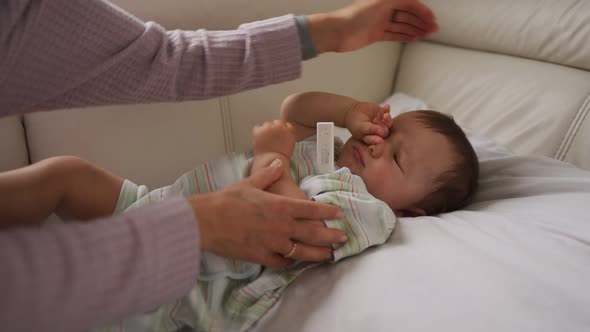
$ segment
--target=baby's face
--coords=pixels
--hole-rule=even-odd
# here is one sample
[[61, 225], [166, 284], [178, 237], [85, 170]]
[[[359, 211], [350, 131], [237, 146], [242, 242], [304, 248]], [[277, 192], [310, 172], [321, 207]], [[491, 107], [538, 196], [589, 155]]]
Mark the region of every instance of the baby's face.
[[402, 113], [393, 119], [389, 135], [382, 144], [368, 145], [359, 140], [352, 138], [347, 141], [344, 146], [338, 161], [339, 167], [348, 167], [352, 173], [360, 176], [364, 181], [369, 192], [374, 196], [388, 204], [397, 215], [420, 214], [420, 208], [414, 205], [432, 192], [436, 178], [452, 166], [453, 150], [448, 140], [442, 135], [424, 126], [416, 117], [416, 112]]

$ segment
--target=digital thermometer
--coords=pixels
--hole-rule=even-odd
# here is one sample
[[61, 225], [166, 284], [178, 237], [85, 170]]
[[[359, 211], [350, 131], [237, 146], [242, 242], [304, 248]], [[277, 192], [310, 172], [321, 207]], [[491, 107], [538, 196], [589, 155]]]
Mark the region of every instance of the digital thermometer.
[[329, 173], [334, 171], [334, 122], [318, 122], [316, 125], [317, 143], [317, 171], [321, 174]]

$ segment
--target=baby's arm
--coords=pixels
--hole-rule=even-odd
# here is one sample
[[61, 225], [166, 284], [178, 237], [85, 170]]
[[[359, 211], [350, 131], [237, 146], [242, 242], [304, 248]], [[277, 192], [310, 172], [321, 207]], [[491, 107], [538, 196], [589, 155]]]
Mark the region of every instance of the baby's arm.
[[266, 122], [260, 126], [256, 126], [253, 130], [252, 136], [254, 153], [255, 157], [250, 174], [254, 174], [270, 164], [276, 159], [280, 160], [284, 167], [283, 176], [267, 189], [270, 192], [296, 198], [307, 199], [307, 196], [302, 192], [294, 181], [290, 173], [289, 162], [292, 155], [295, 144], [295, 133], [293, 125], [277, 120], [270, 122]]
[[389, 106], [382, 107], [374, 103], [359, 101], [353, 98], [324, 92], [306, 92], [288, 96], [283, 102], [281, 109], [281, 120], [292, 123], [295, 128], [297, 142], [316, 133], [316, 122], [333, 122], [337, 126], [349, 129], [353, 137], [361, 139], [368, 144], [382, 143], [382, 138], [388, 137], [391, 118], [389, 114]]
[[30, 224], [38, 224], [54, 212], [64, 219], [86, 220], [109, 215], [113, 212], [124, 180], [84, 160], [74, 157], [53, 157], [22, 168], [0, 173], [0, 227]]
[[322, 92], [308, 92], [292, 95], [286, 98], [281, 107], [281, 121], [268, 122], [255, 128], [253, 132], [253, 142], [255, 158], [252, 173], [271, 163], [275, 158], [281, 160], [285, 166], [284, 176], [269, 188], [269, 191], [295, 197], [306, 198], [292, 178], [288, 166], [295, 142], [315, 134], [317, 122], [326, 121], [334, 122], [336, 126], [347, 128], [351, 131], [352, 135], [363, 140], [368, 144], [380, 143], [388, 134], [388, 124], [390, 120], [388, 107], [381, 107], [377, 104], [359, 101], [353, 98]]

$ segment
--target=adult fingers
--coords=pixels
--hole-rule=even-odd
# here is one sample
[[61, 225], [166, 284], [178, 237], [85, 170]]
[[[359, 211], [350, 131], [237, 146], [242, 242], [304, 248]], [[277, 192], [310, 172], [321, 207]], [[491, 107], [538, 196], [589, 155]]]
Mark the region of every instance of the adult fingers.
[[417, 40], [418, 39], [416, 36], [403, 34], [404, 33], [396, 33], [386, 32], [384, 36], [383, 37], [383, 41], [388, 41], [409, 42], [413, 42]]
[[[302, 261], [323, 261], [332, 258], [332, 247], [333, 241], [327, 241], [324, 239], [330, 239], [330, 235], [326, 236], [324, 234], [335, 230], [326, 228], [322, 221], [306, 221], [293, 222], [293, 232], [291, 238], [287, 240], [280, 240], [274, 237], [268, 244], [268, 249], [279, 254], [284, 258]], [[338, 237], [340, 232], [334, 232]], [[335, 243], [340, 243], [343, 241], [339, 241]]]
[[283, 170], [283, 166], [280, 160], [276, 158], [276, 160], [272, 162], [270, 166], [266, 167], [264, 170], [252, 175], [246, 179], [242, 181], [260, 189], [264, 189], [268, 187], [280, 178]]
[[333, 257], [333, 251], [331, 248], [323, 247], [310, 246], [300, 242], [293, 242], [297, 244], [296, 245], [295, 250], [290, 257], [298, 261], [310, 261], [319, 262], [328, 260]]
[[[291, 250], [293, 241], [282, 236], [273, 236], [271, 237], [267, 237], [266, 240], [259, 240], [254, 247], [244, 245], [240, 250], [238, 256], [230, 256], [254, 262], [271, 267], [284, 267], [294, 262], [292, 258], [283, 257]], [[240, 254], [247, 254], [246, 257], [240, 257]]]
[[277, 198], [282, 206], [282, 212], [286, 214], [285, 217], [290, 217], [293, 219], [304, 219], [319, 220], [334, 219], [342, 215], [342, 210], [338, 207], [333, 205], [322, 203], [307, 200], [284, 197], [277, 197]]
[[300, 242], [304, 245], [319, 247], [331, 247], [332, 244], [345, 243], [348, 239], [343, 231], [335, 229], [331, 229], [323, 226], [300, 222], [296, 222], [293, 227], [293, 234], [291, 238]]
[[413, 14], [411, 13], [400, 10], [396, 10], [392, 17], [392, 22], [407, 24], [415, 27], [425, 32], [429, 31], [433, 28], [431, 24], [425, 22]]
[[274, 253], [267, 252], [259, 259], [258, 263], [259, 263], [265, 266], [277, 268], [285, 267], [293, 263], [293, 259], [283, 257], [283, 255]]
[[408, 24], [395, 22], [389, 24], [388, 30], [387, 32], [404, 34], [405, 35], [419, 37], [424, 37], [427, 35], [426, 31], [420, 29]]
[[303, 223], [314, 225], [315, 225], [323, 227], [326, 227], [324, 221], [318, 220], [303, 220], [298, 222]]
[[436, 20], [435, 16], [428, 6], [423, 4], [419, 1], [413, 0], [401, 0], [396, 3], [393, 10], [398, 10], [410, 13], [414, 15], [421, 20], [425, 22], [433, 22]]

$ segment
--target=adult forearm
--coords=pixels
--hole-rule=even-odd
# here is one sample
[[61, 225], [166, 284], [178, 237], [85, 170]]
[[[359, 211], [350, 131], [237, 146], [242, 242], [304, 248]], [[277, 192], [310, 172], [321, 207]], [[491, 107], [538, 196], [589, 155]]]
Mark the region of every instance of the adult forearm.
[[[18, 113], [78, 106], [201, 99], [230, 94], [247, 89], [297, 78], [300, 74], [302, 54], [305, 59], [324, 52], [344, 52], [361, 48], [378, 41], [412, 41], [428, 35], [437, 29], [434, 16], [428, 7], [415, 0], [395, 1], [358, 1], [347, 7], [329, 13], [315, 14], [297, 20], [291, 15], [243, 25], [233, 31], [168, 31], [153, 22], [144, 23], [105, 0], [4, 0], [0, 12], [0, 116]], [[411, 23], [393, 20], [394, 9], [414, 18]]]
[[230, 94], [243, 90], [297, 78], [301, 70], [301, 48], [294, 17], [290, 15], [242, 25], [235, 31], [167, 31], [156, 23], [145, 23], [107, 2], [98, 0], [7, 0], [3, 7], [9, 9], [0, 11], [0, 70], [2, 83], [0, 89], [0, 113], [8, 114], [78, 106], [201, 99]]
[[193, 211], [184, 198], [178, 198], [159, 204], [120, 215], [86, 224], [69, 224], [49, 225], [39, 228], [24, 228], [0, 233], [0, 262], [2, 269], [0, 276], [0, 323], [8, 331], [81, 331], [115, 321], [131, 314], [152, 309], [160, 304], [172, 301], [190, 289], [197, 277], [199, 264], [199, 234]]

